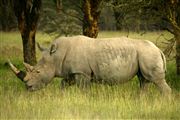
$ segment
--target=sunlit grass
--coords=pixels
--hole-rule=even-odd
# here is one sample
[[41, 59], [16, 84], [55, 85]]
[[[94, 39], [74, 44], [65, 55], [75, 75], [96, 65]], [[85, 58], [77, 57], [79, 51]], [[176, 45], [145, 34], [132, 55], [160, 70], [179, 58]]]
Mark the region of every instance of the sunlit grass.
[[[111, 119], [176, 119], [180, 119], [180, 96], [179, 89], [180, 91], [180, 86], [179, 82], [180, 78], [175, 75], [175, 61], [168, 62], [167, 66], [168, 72], [167, 70], [166, 78], [168, 83], [172, 87], [173, 91], [172, 99], [168, 100], [160, 96], [160, 94], [156, 87], [152, 84], [151, 84], [146, 96], [142, 97], [139, 96], [139, 83], [136, 77], [131, 81], [127, 83], [119, 85], [111, 86], [105, 85], [93, 84], [91, 88], [86, 91], [83, 91], [74, 86], [67, 88], [63, 93], [59, 88], [60, 78], [55, 79], [45, 88], [36, 92], [28, 92], [25, 88], [24, 84], [19, 80], [15, 76], [9, 69], [6, 63], [8, 57], [20, 68], [23, 69], [22, 60], [22, 50], [21, 37], [18, 32], [8, 33], [2, 33], [1, 31], [0, 36], [0, 103], [0, 119], [58, 119]], [[155, 40], [161, 32], [148, 32], [142, 36], [136, 33], [130, 33], [128, 37], [135, 38], [144, 39], [148, 39], [154, 42], [154, 38]], [[38, 33], [37, 36], [37, 41], [46, 46], [47, 46], [53, 38], [46, 34]], [[98, 37], [117, 37], [122, 35], [126, 36], [126, 32], [101, 32]], [[170, 34], [163, 32], [167, 38], [173, 37]], [[40, 58], [40, 53], [37, 49], [38, 54], [38, 58]]]

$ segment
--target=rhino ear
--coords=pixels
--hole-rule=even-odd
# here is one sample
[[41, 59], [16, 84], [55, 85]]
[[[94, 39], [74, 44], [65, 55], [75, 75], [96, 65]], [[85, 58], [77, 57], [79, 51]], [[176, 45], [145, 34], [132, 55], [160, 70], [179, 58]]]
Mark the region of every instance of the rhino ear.
[[25, 67], [27, 72], [31, 72], [33, 70], [33, 66], [30, 65], [30, 64], [23, 62], [25, 63], [23, 63]]
[[41, 52], [46, 51], [47, 51], [47, 48], [43, 48], [37, 41], [37, 46]]
[[50, 50], [50, 55], [56, 52], [57, 49], [57, 45], [56, 44], [52, 44]]

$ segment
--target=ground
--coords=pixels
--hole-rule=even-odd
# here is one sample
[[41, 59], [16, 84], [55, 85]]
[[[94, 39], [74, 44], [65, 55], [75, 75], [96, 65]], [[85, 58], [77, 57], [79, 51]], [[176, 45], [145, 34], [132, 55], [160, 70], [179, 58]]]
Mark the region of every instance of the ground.
[[[180, 77], [176, 76], [175, 71], [175, 64], [174, 60], [168, 61], [167, 66], [167, 70], [166, 78], [168, 83], [171, 87], [173, 91], [171, 100], [168, 100], [162, 97], [159, 92], [154, 85], [150, 85], [149, 90], [144, 97], [139, 97], [139, 83], [136, 77], [131, 81], [125, 84], [118, 85], [112, 86], [93, 84], [92, 88], [85, 92], [80, 90], [76, 87], [71, 87], [67, 89], [63, 92], [59, 89], [60, 78], [55, 79], [45, 88], [36, 92], [28, 92], [25, 88], [24, 84], [19, 80], [15, 76], [9, 68], [7, 64], [7, 59], [11, 59], [16, 66], [23, 69], [22, 58], [22, 45], [21, 40], [20, 33], [16, 32], [6, 33], [0, 31], [0, 119], [51, 119], [55, 118], [68, 119], [68, 118], [75, 119], [127, 119], [126, 118], [130, 119], [134, 118], [139, 119], [180, 119]], [[115, 32], [100, 32], [99, 37], [111, 37], [128, 36], [132, 38], [145, 39], [157, 43], [162, 50], [164, 46], [162, 43], [164, 40], [163, 36], [159, 37], [162, 33], [168, 39], [172, 37], [172, 35], [162, 31], [159, 32], [148, 32], [142, 35], [137, 33]], [[54, 38], [40, 32], [38, 32], [36, 38], [39, 43], [47, 47], [50, 42]], [[41, 58], [40, 53], [37, 49], [37, 59]]]

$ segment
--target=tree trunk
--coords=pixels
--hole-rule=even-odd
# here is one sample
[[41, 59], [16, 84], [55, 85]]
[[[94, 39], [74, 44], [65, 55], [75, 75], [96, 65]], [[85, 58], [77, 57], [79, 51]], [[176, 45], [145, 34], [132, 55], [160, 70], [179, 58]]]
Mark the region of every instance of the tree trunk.
[[98, 26], [98, 20], [97, 19], [93, 19], [91, 22], [88, 18], [84, 17], [83, 24], [83, 35], [93, 38], [97, 38], [99, 29]]
[[84, 0], [83, 7], [84, 16], [83, 23], [83, 35], [90, 37], [95, 38], [98, 36], [99, 27], [98, 26], [98, 20], [100, 15], [100, 11], [98, 11], [98, 8], [100, 4], [101, 0]]
[[28, 63], [32, 65], [35, 65], [37, 61], [36, 60], [36, 56], [35, 41], [35, 37], [36, 29], [34, 28], [30, 30], [28, 28], [24, 28], [26, 29], [22, 30], [21, 34], [22, 38], [23, 46], [23, 52], [24, 62]]
[[18, 27], [21, 33], [23, 46], [23, 50], [24, 62], [28, 63], [32, 65], [35, 65], [36, 61], [36, 57], [35, 42], [35, 36], [36, 32], [37, 24], [39, 17], [41, 4], [41, 0], [34, 0], [36, 1], [28, 0], [16, 0], [14, 4], [14, 8], [15, 14], [18, 20]]

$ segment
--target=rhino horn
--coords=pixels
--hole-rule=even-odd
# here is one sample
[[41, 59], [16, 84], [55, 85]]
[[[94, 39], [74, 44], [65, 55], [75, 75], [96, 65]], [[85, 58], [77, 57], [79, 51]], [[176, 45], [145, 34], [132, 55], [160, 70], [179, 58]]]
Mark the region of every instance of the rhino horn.
[[20, 80], [24, 81], [24, 79], [26, 75], [26, 73], [17, 69], [11, 62], [12, 61], [8, 60], [8, 63], [11, 69]]
[[33, 66], [30, 65], [30, 64], [23, 62], [25, 63], [23, 63], [25, 67], [27, 72], [31, 72], [33, 70]]

